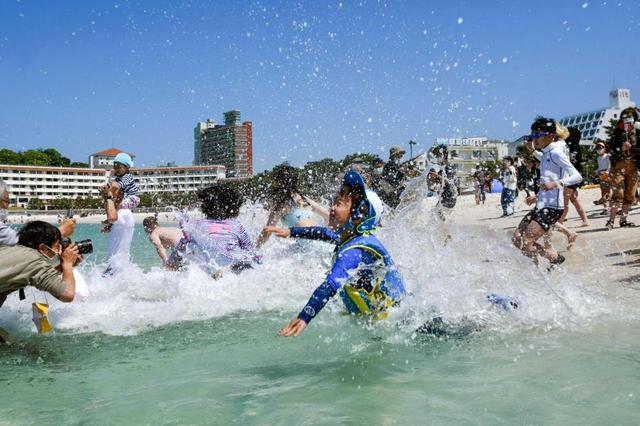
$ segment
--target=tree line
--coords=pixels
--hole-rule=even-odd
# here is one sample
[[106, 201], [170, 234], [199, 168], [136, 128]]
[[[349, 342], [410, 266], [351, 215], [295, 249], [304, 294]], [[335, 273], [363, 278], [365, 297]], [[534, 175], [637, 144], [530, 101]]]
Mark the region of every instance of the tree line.
[[42, 149], [33, 149], [22, 151], [15, 151], [5, 148], [0, 150], [0, 164], [21, 165], [40, 166], [63, 167], [78, 167], [87, 168], [90, 166], [86, 163], [80, 162], [72, 162], [69, 158], [65, 157], [58, 151], [52, 148]]

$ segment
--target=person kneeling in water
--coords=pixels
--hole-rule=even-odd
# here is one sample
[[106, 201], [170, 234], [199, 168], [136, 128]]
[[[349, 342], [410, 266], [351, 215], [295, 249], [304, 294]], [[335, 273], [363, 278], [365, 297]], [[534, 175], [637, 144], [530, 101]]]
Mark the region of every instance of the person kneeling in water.
[[[243, 200], [237, 189], [228, 184], [217, 184], [202, 191], [199, 196], [202, 201], [201, 209], [206, 218], [193, 222], [186, 221], [181, 223], [184, 237], [176, 247], [176, 251], [188, 260], [192, 260], [204, 268], [214, 278], [220, 277], [225, 270], [230, 269], [235, 273], [250, 267], [254, 263], [258, 263], [262, 260], [243, 225], [237, 220]], [[179, 268], [180, 256], [172, 256], [168, 259], [167, 266], [174, 269]]]
[[324, 282], [315, 290], [307, 303], [298, 316], [279, 332], [280, 336], [299, 336], [309, 323], [338, 291], [348, 312], [355, 314], [370, 314], [375, 319], [387, 317], [386, 309], [398, 303], [405, 292], [404, 283], [389, 253], [383, 245], [372, 233], [375, 228], [376, 212], [371, 202], [368, 200], [363, 179], [357, 172], [351, 171], [345, 175], [341, 188], [330, 209], [330, 227], [338, 231], [323, 227], [288, 228], [265, 227], [265, 231], [281, 237], [293, 237], [327, 241], [336, 244], [334, 263]]

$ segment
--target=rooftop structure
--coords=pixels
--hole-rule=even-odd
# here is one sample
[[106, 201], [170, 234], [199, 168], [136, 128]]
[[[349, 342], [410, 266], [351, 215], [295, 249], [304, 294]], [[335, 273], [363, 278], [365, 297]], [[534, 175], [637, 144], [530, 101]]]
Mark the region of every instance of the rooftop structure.
[[225, 125], [219, 125], [212, 119], [197, 123], [194, 132], [194, 165], [225, 165], [227, 177], [248, 177], [253, 174], [252, 153], [252, 123], [247, 121], [240, 124], [240, 111], [234, 110], [224, 113]]
[[[98, 168], [107, 170], [113, 168], [113, 161], [116, 156], [120, 153], [125, 152], [121, 150], [116, 148], [110, 148], [91, 154], [89, 157], [89, 167], [93, 169]], [[134, 154], [126, 152], [126, 153], [130, 155], [132, 159], [136, 156]]]
[[457, 168], [459, 176], [471, 175], [475, 169], [476, 164], [489, 160], [499, 160], [510, 154], [509, 153], [510, 144], [506, 141], [500, 140], [491, 140], [486, 137], [466, 137], [462, 138], [437, 138], [436, 143], [447, 145], [449, 154], [449, 161]]
[[607, 138], [605, 126], [609, 125], [611, 120], [618, 120], [620, 112], [627, 107], [634, 107], [635, 103], [631, 101], [630, 90], [618, 88], [609, 91], [609, 104], [608, 108], [603, 108], [564, 117], [559, 120], [559, 123], [566, 127], [575, 127], [579, 129], [582, 135], [581, 144], [586, 145], [592, 145], [599, 140], [606, 140]]

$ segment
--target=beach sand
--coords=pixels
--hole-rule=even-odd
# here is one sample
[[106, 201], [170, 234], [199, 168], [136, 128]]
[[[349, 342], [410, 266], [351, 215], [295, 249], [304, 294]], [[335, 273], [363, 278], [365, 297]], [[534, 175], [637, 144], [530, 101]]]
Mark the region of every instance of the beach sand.
[[[607, 282], [618, 281], [625, 286], [640, 287], [640, 207], [636, 206], [632, 208], [628, 220], [639, 226], [632, 228], [619, 228], [619, 215], [614, 229], [609, 231], [604, 227], [609, 216], [601, 216], [602, 206], [594, 205], [593, 201], [600, 198], [600, 189], [579, 190], [579, 199], [587, 214], [590, 223], [589, 227], [581, 227], [582, 223], [572, 204], [565, 224], [568, 228], [578, 233], [579, 237], [572, 249], [567, 251], [567, 239], [561, 234], [554, 232], [552, 240], [555, 248], [566, 257], [566, 261], [562, 264], [562, 268], [578, 271], [584, 276], [586, 270], [594, 270], [593, 282]], [[455, 222], [462, 225], [487, 227], [510, 238], [524, 215], [533, 208], [524, 204], [524, 197], [521, 193], [516, 201], [516, 213], [512, 216], [503, 218], [500, 203], [500, 194], [487, 194], [486, 204], [477, 206], [473, 196], [461, 196], [451, 217]], [[604, 269], [607, 274], [601, 274]]]

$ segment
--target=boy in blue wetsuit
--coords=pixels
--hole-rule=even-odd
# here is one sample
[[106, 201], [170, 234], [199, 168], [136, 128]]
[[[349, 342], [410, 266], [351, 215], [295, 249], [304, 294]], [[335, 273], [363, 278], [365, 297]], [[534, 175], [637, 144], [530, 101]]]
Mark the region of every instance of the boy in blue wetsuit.
[[376, 212], [372, 204], [367, 198], [364, 181], [357, 172], [351, 171], [345, 175], [341, 189], [330, 209], [330, 228], [318, 227], [308, 227], [283, 229], [269, 226], [264, 228], [266, 233], [274, 233], [281, 237], [294, 237], [326, 241], [336, 244], [334, 263], [324, 282], [315, 290], [307, 303], [298, 316], [279, 332], [280, 336], [300, 335], [307, 325], [338, 291], [349, 313], [372, 315], [374, 319], [385, 318], [387, 308], [398, 303], [405, 292], [404, 284], [386, 248], [372, 233], [375, 228]]

